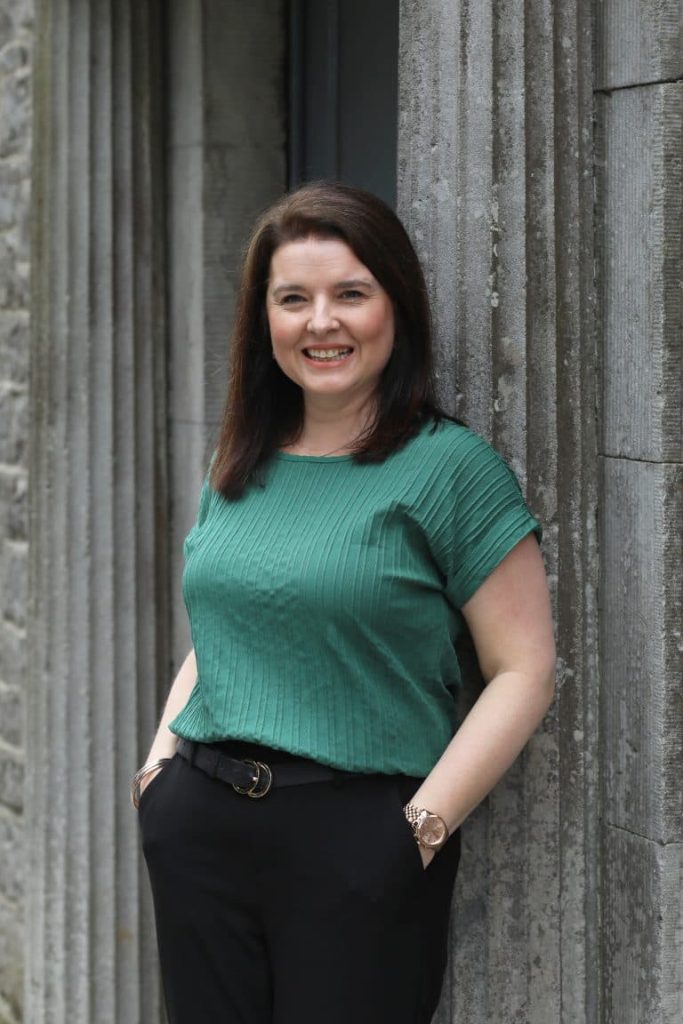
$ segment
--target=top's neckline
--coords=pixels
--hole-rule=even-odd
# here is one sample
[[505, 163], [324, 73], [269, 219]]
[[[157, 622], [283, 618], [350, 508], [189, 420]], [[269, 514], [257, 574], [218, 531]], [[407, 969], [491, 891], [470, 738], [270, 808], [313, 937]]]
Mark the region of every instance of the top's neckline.
[[332, 463], [352, 460], [354, 455], [350, 453], [339, 455], [306, 455], [283, 452], [278, 450], [275, 454], [278, 459], [286, 461], [323, 463]]

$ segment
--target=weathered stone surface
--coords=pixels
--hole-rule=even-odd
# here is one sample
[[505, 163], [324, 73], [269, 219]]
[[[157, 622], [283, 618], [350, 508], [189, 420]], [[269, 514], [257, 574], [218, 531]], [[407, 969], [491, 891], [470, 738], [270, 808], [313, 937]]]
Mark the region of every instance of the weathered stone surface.
[[30, 56], [30, 50], [26, 43], [19, 40], [15, 40], [0, 48], [0, 78], [23, 68], [28, 68]]
[[598, 99], [597, 163], [598, 167], [598, 203], [597, 207], [601, 284], [606, 300], [603, 307], [603, 386], [604, 390], [603, 449], [606, 454], [653, 460], [682, 460], [683, 454], [683, 295], [680, 284], [683, 243], [683, 83], [624, 90]]
[[24, 776], [24, 767], [23, 758], [12, 748], [5, 745], [0, 745], [0, 804], [15, 811], [22, 811], [24, 804], [24, 794], [23, 790]]
[[29, 292], [29, 282], [28, 267], [25, 261], [25, 249], [21, 242], [17, 228], [0, 233], [0, 265], [3, 269], [3, 273], [0, 279], [0, 309], [24, 310], [28, 308]]
[[27, 589], [28, 560], [26, 542], [16, 542], [6, 541], [0, 548], [0, 612], [4, 619], [19, 629], [23, 629], [25, 624], [28, 594]]
[[679, 78], [683, 72], [683, 28], [680, 0], [601, 0], [595, 4], [596, 20], [596, 82], [599, 89], [610, 89]]
[[29, 269], [32, 37], [33, 0], [4, 0], [0, 7], [0, 1021], [4, 1024], [18, 1024], [22, 1020], [24, 940], [23, 936], [25, 849], [23, 838], [23, 771], [25, 655], [26, 643], [23, 628], [27, 598], [27, 390], [29, 339]]
[[13, 1011], [5, 998], [0, 993], [0, 1024], [19, 1024], [19, 1019]]
[[10, 902], [19, 903], [23, 895], [24, 887], [24, 861], [25, 855], [23, 822], [19, 816], [0, 807], [0, 899], [4, 899]]
[[627, 1021], [639, 1024], [678, 1024], [683, 1017], [683, 988], [680, 965], [683, 930], [683, 845], [679, 843], [664, 846], [619, 828], [607, 827], [605, 841], [603, 909], [603, 960], [605, 1024], [622, 1024]]
[[28, 316], [24, 310], [0, 311], [0, 365], [2, 369], [2, 381], [6, 384], [20, 385], [26, 383], [28, 372], [28, 357], [29, 325]]
[[601, 723], [604, 770], [602, 1005], [605, 1024], [674, 1024], [683, 1018], [683, 855], [683, 793], [679, 784], [683, 767], [683, 648], [681, 628], [683, 617], [683, 298], [680, 288], [683, 252], [683, 108], [681, 12], [679, 0], [606, 0], [597, 6], [597, 87], [596, 150], [597, 265], [602, 327], [602, 413], [601, 592]]
[[0, 159], [0, 232], [5, 231], [18, 223], [27, 223], [29, 218], [30, 168], [24, 154], [8, 159]]
[[0, 998], [5, 1002], [9, 1012], [8, 1019], [11, 1024], [22, 1019], [23, 987], [23, 954], [24, 926], [22, 910], [20, 904], [7, 901], [0, 893]]
[[660, 842], [683, 842], [683, 788], [680, 783], [683, 760], [683, 733], [681, 711], [683, 707], [683, 467], [607, 458], [603, 461], [603, 485], [601, 565], [602, 573], [601, 607], [605, 626], [602, 639], [602, 714], [604, 746], [605, 821]]
[[0, 618], [0, 679], [5, 684], [22, 692], [26, 681], [26, 666], [27, 646], [25, 632], [17, 628], [8, 621]]
[[30, 137], [31, 93], [31, 82], [27, 48], [14, 42], [0, 48], [0, 159], [26, 150]]
[[[15, 687], [9, 686], [0, 679], [0, 744], [8, 744], [20, 748], [23, 743], [23, 703], [21, 691]], [[0, 868], [0, 888], [2, 884], [2, 872]]]
[[0, 382], [0, 462], [14, 464], [25, 462], [26, 454], [28, 419], [28, 398], [26, 388], [21, 385]]
[[[10, 541], [25, 541], [27, 537], [27, 474], [18, 468], [0, 468], [0, 536]], [[0, 608], [3, 601], [0, 597]]]
[[12, 39], [32, 30], [34, 17], [34, 0], [3, 0], [2, 7], [2, 19], [0, 23], [0, 40]]

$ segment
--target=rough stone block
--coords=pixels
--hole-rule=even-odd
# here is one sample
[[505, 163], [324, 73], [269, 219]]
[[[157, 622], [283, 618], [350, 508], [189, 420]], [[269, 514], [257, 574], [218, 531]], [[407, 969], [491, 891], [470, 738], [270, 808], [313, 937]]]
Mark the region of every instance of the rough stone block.
[[0, 741], [16, 747], [22, 747], [24, 730], [23, 723], [23, 701], [21, 691], [14, 687], [7, 686], [4, 682], [0, 681]]
[[[27, 541], [28, 514], [27, 474], [14, 468], [0, 468], [0, 538], [12, 541]], [[2, 598], [0, 598], [0, 609], [2, 606]]]
[[5, 76], [28, 66], [30, 54], [30, 50], [25, 41], [15, 39], [4, 46], [0, 48], [0, 77]]
[[16, 1020], [22, 1020], [23, 989], [23, 914], [19, 904], [8, 902], [0, 894], [0, 993]]
[[596, 77], [598, 88], [609, 89], [630, 85], [675, 79], [683, 75], [683, 41], [680, 0], [603, 0], [595, 5], [596, 19]]
[[15, 225], [19, 217], [25, 216], [29, 212], [22, 208], [25, 196], [24, 189], [24, 183], [28, 175], [29, 170], [27, 162], [16, 158], [10, 159], [0, 159], [0, 231], [5, 231]]
[[683, 841], [683, 789], [680, 776], [683, 759], [683, 730], [681, 726], [683, 687], [683, 466], [653, 464], [608, 458], [602, 460], [604, 498], [601, 511], [602, 611], [602, 680], [601, 717], [603, 725], [604, 807], [606, 822], [662, 842]]
[[[27, 541], [28, 496], [27, 473], [11, 468], [0, 468], [0, 537], [6, 540], [23, 542]], [[2, 600], [0, 596], [0, 609], [2, 606]]]
[[597, 140], [599, 261], [603, 298], [603, 390], [604, 394], [603, 449], [606, 454], [653, 460], [680, 461], [683, 457], [683, 293], [680, 288], [681, 256], [683, 249], [683, 83], [618, 92], [599, 99]]
[[0, 309], [15, 310], [28, 310], [29, 298], [28, 266], [26, 260], [26, 252], [22, 244], [19, 231], [16, 227], [0, 235]]
[[[13, 70], [4, 74], [0, 70], [0, 157], [6, 157], [26, 150], [30, 142], [31, 92], [30, 69], [25, 65], [21, 64]], [[5, 50], [0, 52], [0, 63], [2, 60], [2, 54]]]
[[12, 384], [8, 385], [0, 382], [0, 462], [5, 462], [13, 465], [25, 463], [28, 438], [28, 395], [25, 387]]
[[664, 846], [620, 829], [607, 827], [604, 845], [603, 938], [603, 978], [604, 1024], [678, 1024], [683, 1018], [683, 986], [681, 976], [681, 940], [683, 936], [683, 845], [678, 843]]
[[24, 777], [24, 766], [23, 762], [16, 753], [11, 752], [9, 748], [0, 746], [0, 804], [15, 811], [23, 810], [24, 795], [23, 791]]
[[0, 548], [0, 615], [19, 629], [23, 629], [25, 625], [28, 596], [27, 592], [28, 574], [27, 544], [23, 542], [12, 542], [6, 541]]
[[0, 364], [3, 381], [13, 384], [22, 384], [27, 381], [28, 373], [29, 343], [29, 321], [27, 312], [18, 310], [12, 311], [6, 311], [0, 310]]
[[25, 859], [23, 822], [21, 818], [10, 812], [0, 809], [0, 875], [0, 897], [12, 902], [17, 902], [22, 898], [24, 890], [24, 869]]
[[0, 617], [0, 680], [8, 686], [22, 690], [26, 679], [26, 665], [27, 647], [25, 633]]
[[0, 42], [17, 37], [27, 30], [32, 29], [34, 18], [34, 0], [2, 0], [2, 12], [0, 16]]

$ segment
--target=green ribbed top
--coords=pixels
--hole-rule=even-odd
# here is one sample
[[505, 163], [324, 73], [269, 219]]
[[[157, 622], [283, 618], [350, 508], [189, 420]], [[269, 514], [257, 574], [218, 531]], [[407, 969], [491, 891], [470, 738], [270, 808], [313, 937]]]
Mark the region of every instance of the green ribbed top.
[[466, 428], [445, 420], [434, 430], [429, 424], [403, 448], [378, 464], [356, 464], [351, 456], [321, 457], [275, 454], [267, 465], [262, 485], [252, 485], [238, 501], [227, 501], [204, 481], [197, 520], [184, 542], [183, 594], [189, 617], [199, 678], [184, 708], [170, 725], [179, 736], [206, 741], [234, 738], [256, 741], [350, 770], [426, 775], [437, 761], [457, 726], [456, 691], [461, 679], [453, 642], [465, 624], [459, 610], [512, 547], [531, 530], [541, 537], [541, 526], [527, 508], [514, 472], [483, 438]]

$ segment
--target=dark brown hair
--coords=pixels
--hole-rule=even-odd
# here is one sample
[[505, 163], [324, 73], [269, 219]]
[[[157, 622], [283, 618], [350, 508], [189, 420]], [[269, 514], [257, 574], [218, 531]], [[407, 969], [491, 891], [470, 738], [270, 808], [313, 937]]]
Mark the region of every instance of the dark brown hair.
[[437, 420], [445, 415], [437, 406], [433, 388], [430, 310], [425, 281], [416, 253], [400, 220], [386, 203], [367, 191], [335, 182], [312, 182], [283, 197], [259, 218], [247, 247], [242, 270], [231, 348], [231, 375], [224, 415], [211, 472], [211, 485], [226, 498], [238, 498], [259, 469], [280, 445], [296, 440], [303, 426], [303, 396], [300, 388], [284, 374], [273, 358], [266, 309], [266, 298], [272, 255], [280, 245], [307, 237], [334, 238], [344, 241], [390, 296], [394, 307], [395, 337], [391, 356], [379, 380], [376, 416], [353, 450], [356, 461], [381, 461], [415, 435], [425, 419]]

